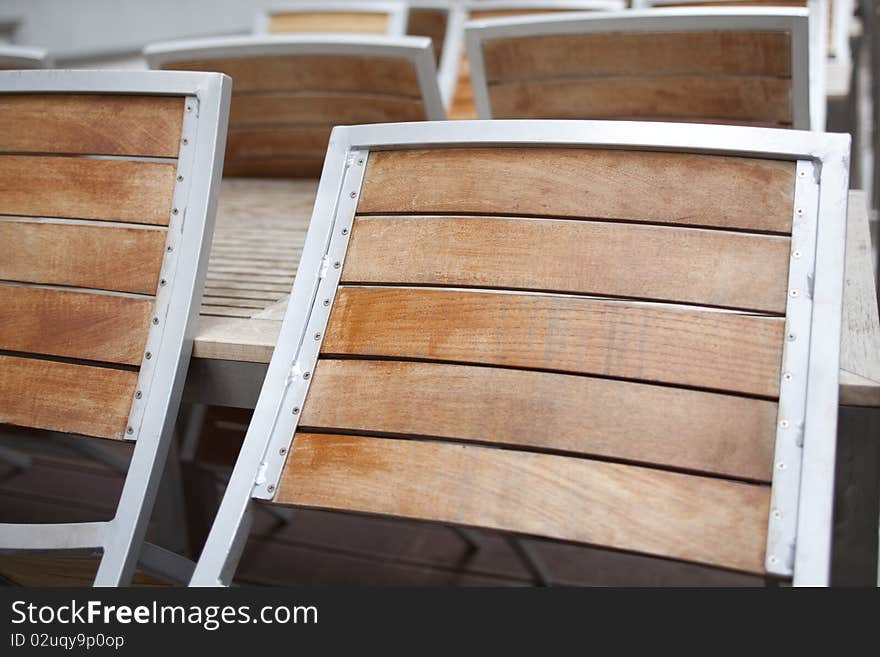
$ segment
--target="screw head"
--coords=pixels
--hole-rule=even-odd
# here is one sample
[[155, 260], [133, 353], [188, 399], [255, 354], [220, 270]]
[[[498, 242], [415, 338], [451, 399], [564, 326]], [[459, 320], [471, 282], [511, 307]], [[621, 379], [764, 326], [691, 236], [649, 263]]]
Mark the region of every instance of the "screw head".
[[126, 430], [127, 435], [131, 435], [135, 432], [134, 431], [133, 427], [129, 426], [128, 426]]
[[801, 253], [799, 250], [795, 250], [793, 253], [793, 257], [795, 258], [799, 258], [801, 257]]
[[358, 158], [357, 163], [359, 165], [363, 165], [364, 161], [364, 159], [362, 158]]
[[787, 429], [789, 426], [789, 421], [784, 419], [779, 422], [779, 426], [783, 429]]
[[783, 378], [785, 381], [790, 381], [793, 379], [793, 375], [789, 372], [785, 372], [787, 373], [784, 373]]
[[348, 228], [343, 228], [341, 232], [342, 234], [343, 235], [347, 235], [349, 231]]
[[353, 191], [351, 192], [350, 193], [350, 198], [354, 199], [357, 195], [358, 194], [354, 191]]
[[167, 283], [168, 282], [164, 279], [160, 279], [159, 285], [161, 286], [159, 287], [164, 287]]
[[777, 465], [777, 469], [781, 470], [785, 470], [787, 466], [786, 465], [784, 462], [779, 462]]
[[273, 484], [269, 484], [267, 487], [267, 491], [271, 493], [272, 492], [274, 491], [275, 487]]
[[152, 320], [152, 322], [154, 325], [158, 325], [159, 324], [159, 320], [158, 317], [154, 317]]
[[170, 253], [171, 252], [173, 251], [173, 246], [169, 245], [168, 247], [167, 245], [166, 251]]
[[788, 340], [791, 341], [795, 341], [796, 337], [797, 336], [793, 333], [789, 333], [787, 336]]
[[321, 336], [321, 334], [320, 332], [316, 332], [314, 335], [314, 340], [320, 340]]
[[775, 519], [780, 519], [782, 516], [781, 510], [775, 509], [772, 512], [772, 517]]
[[797, 208], [796, 213], [799, 216], [803, 216], [804, 212], [805, 211], [801, 208]]
[[182, 175], [178, 175], [177, 177], [177, 181], [180, 182], [181, 182], [185, 179], [184, 178]]
[[172, 214], [174, 215], [178, 215], [179, 213], [179, 212], [178, 208], [173, 208], [172, 210]]
[[287, 450], [287, 449], [283, 447], [279, 449], [279, 454], [282, 455], [286, 454]]
[[182, 141], [183, 145], [187, 145], [189, 144], [189, 140], [186, 138], [185, 137]]
[[149, 351], [145, 353], [145, 358], [148, 360], [152, 358], [152, 355]]
[[300, 407], [296, 406], [297, 407], [294, 407], [292, 412], [295, 415], [300, 413]]
[[186, 105], [186, 111], [192, 111], [192, 106], [190, 105]]
[[335, 269], [339, 269], [341, 267], [341, 263], [339, 261], [335, 261], [333, 266], [334, 266]]
[[309, 380], [311, 375], [310, 372], [304, 372], [302, 377], [304, 381], [305, 380]]
[[323, 304], [325, 307], [330, 305], [330, 299], [324, 299], [323, 302]]
[[791, 289], [790, 296], [793, 298], [797, 298], [799, 295], [799, 291], [795, 289], [793, 289], [792, 291]]
[[141, 399], [142, 397], [142, 391], [138, 390], [137, 392], [136, 390], [135, 397], [137, 399]]

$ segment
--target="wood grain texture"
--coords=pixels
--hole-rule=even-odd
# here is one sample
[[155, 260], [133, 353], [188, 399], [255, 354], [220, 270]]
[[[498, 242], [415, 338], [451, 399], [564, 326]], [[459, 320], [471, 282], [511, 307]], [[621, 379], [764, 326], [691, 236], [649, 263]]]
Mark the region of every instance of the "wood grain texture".
[[272, 124], [317, 124], [338, 125], [426, 120], [422, 100], [398, 96], [342, 93], [281, 92], [277, 93], [255, 93], [240, 97], [231, 105], [230, 127], [235, 128]]
[[338, 291], [322, 346], [323, 354], [449, 361], [610, 376], [771, 397], [778, 396], [784, 319], [674, 307], [554, 296], [427, 289], [341, 287]]
[[22, 352], [132, 365], [140, 365], [154, 304], [154, 299], [12, 285], [0, 285], [0, 350]]
[[167, 234], [165, 230], [156, 230], [50, 222], [35, 220], [11, 221], [0, 221], [0, 244], [4, 245], [5, 255], [0, 261], [0, 279], [4, 280], [118, 291], [145, 294], [156, 294]]
[[1, 94], [0, 99], [0, 113], [3, 117], [3, 129], [0, 133], [0, 151], [26, 153], [58, 153], [161, 157], [178, 158], [185, 101], [180, 97], [140, 96], [128, 96], [101, 94], [87, 95], [61, 95]]
[[637, 462], [767, 482], [771, 480], [778, 405], [774, 402], [627, 382], [550, 373], [431, 363], [321, 359], [316, 367], [299, 425], [300, 432], [319, 429], [336, 433], [363, 432], [430, 437], [535, 448]]
[[763, 572], [770, 487], [559, 456], [454, 444], [301, 433], [296, 435], [275, 501], [286, 504], [346, 510], [467, 525], [592, 544], [758, 573]]
[[358, 210], [361, 214], [417, 213], [505, 214], [624, 220], [790, 233], [793, 208], [795, 163], [709, 155], [588, 149], [541, 148], [484, 148], [476, 149], [387, 151], [370, 153]]
[[224, 177], [283, 178], [285, 179], [296, 178], [319, 179], [323, 170], [324, 157], [284, 157], [262, 158], [229, 158], [224, 161]]
[[411, 63], [400, 59], [334, 55], [304, 55], [300, 56], [266, 56], [231, 59], [214, 59], [163, 64], [163, 69], [174, 70], [214, 71], [225, 73], [234, 79], [233, 105], [242, 93], [264, 91], [343, 91], [393, 95], [420, 98], [421, 94], [415, 69]]
[[0, 214], [107, 220], [168, 226], [176, 174], [176, 164], [165, 163], [59, 157], [15, 156], [0, 156]]
[[488, 83], [556, 78], [581, 78], [594, 76], [683, 75], [709, 76], [714, 75], [757, 76], [787, 78], [791, 76], [790, 34], [783, 32], [758, 32], [738, 30], [712, 30], [679, 32], [620, 32], [542, 36], [490, 40], [483, 44], [483, 57]]
[[115, 439], [123, 439], [130, 407], [137, 383], [137, 372], [0, 355], [0, 423]]
[[789, 237], [744, 234], [712, 230], [597, 222], [473, 217], [427, 217], [369, 216], [356, 218], [342, 274], [342, 282], [506, 288], [640, 298], [749, 309], [785, 314], [790, 245]]
[[281, 126], [277, 125], [245, 128], [234, 128], [229, 130], [226, 154], [231, 161], [247, 159], [272, 158], [323, 159], [333, 125]]
[[792, 122], [791, 84], [788, 79], [728, 75], [719, 77], [691, 76], [608, 76], [578, 79], [561, 79], [491, 84], [489, 90], [493, 118], [503, 119], [526, 118], [589, 119], [631, 117], [646, 119], [673, 117], [677, 119], [701, 119], [711, 123], [727, 120], [787, 124]]
[[435, 57], [435, 63], [439, 64], [442, 54], [446, 33], [448, 17], [448, 11], [440, 9], [409, 7], [406, 34], [413, 36], [425, 36], [431, 38]]
[[386, 12], [377, 12], [355, 11], [350, 12], [338, 11], [294, 11], [286, 12], [282, 11], [270, 15], [268, 29], [269, 34], [312, 33], [327, 33], [386, 34], [388, 30], [389, 16]]

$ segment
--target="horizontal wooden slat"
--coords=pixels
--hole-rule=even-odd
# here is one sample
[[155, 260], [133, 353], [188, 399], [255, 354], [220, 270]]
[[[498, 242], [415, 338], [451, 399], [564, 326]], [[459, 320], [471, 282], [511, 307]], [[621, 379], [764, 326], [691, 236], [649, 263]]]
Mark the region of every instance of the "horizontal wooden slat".
[[437, 360], [585, 373], [773, 397], [778, 394], [784, 319], [676, 307], [539, 295], [458, 291], [454, 290], [344, 287], [338, 292], [322, 347], [324, 354]]
[[13, 351], [133, 365], [140, 364], [154, 305], [154, 299], [20, 286], [0, 285], [0, 350]]
[[439, 64], [445, 39], [448, 16], [448, 11], [441, 9], [420, 8], [410, 7], [408, 13], [407, 34], [414, 36], [425, 36], [431, 38], [435, 57], [435, 62]]
[[6, 246], [4, 256], [0, 261], [0, 279], [54, 285], [59, 285], [147, 294], [156, 294], [166, 239], [166, 231], [158, 230], [21, 220], [17, 221], [0, 221], [0, 243]]
[[454, 444], [298, 433], [279, 486], [276, 502], [312, 507], [339, 509], [483, 527], [545, 537], [581, 542], [758, 573], [763, 573], [770, 487], [567, 457]]
[[791, 77], [790, 35], [786, 32], [730, 30], [678, 32], [618, 32], [583, 34], [566, 34], [490, 40], [484, 43], [483, 56], [487, 79], [490, 83], [502, 81], [615, 75], [619, 76], [713, 74], [749, 76]]
[[343, 283], [391, 283], [405, 285], [428, 285], [493, 287], [655, 299], [785, 313], [790, 245], [789, 237], [743, 234], [711, 230], [596, 222], [470, 217], [366, 217], [357, 217], [342, 274]]
[[123, 438], [129, 411], [137, 382], [137, 372], [0, 355], [0, 423], [117, 439]]
[[358, 211], [362, 213], [451, 213], [506, 214], [630, 220], [790, 233], [793, 210], [795, 163], [710, 155], [557, 148], [482, 148], [472, 149], [387, 151], [370, 153]]
[[418, 99], [421, 94], [415, 69], [412, 63], [401, 59], [335, 55], [292, 55], [288, 56], [265, 56], [178, 62], [164, 64], [163, 69], [176, 70], [213, 71], [226, 73], [233, 78], [235, 96], [244, 92], [308, 90], [343, 91], [406, 96]]
[[631, 117], [647, 119], [663, 117], [702, 119], [707, 122], [742, 121], [788, 123], [792, 121], [790, 80], [785, 79], [728, 75], [719, 77], [691, 76], [623, 76], [517, 82], [489, 86], [493, 118], [503, 119], [528, 118], [589, 119]]
[[313, 123], [337, 125], [425, 120], [424, 106], [421, 100], [398, 96], [342, 93], [295, 93], [248, 94], [239, 98], [231, 105], [230, 124], [232, 128], [247, 126], [285, 123], [292, 124]]
[[333, 125], [271, 126], [229, 129], [226, 154], [231, 161], [250, 158], [277, 158], [290, 157], [323, 159]]
[[321, 359], [317, 365], [300, 420], [300, 430], [321, 429], [341, 433], [356, 431], [445, 438], [562, 451], [770, 482], [775, 439], [777, 404], [773, 402], [666, 387], [550, 373], [431, 363]]
[[170, 163], [142, 162], [62, 157], [14, 156], [0, 156], [0, 214], [108, 220], [149, 224], [168, 225], [177, 166]]
[[272, 34], [307, 33], [334, 33], [385, 34], [388, 30], [389, 15], [385, 12], [359, 12], [327, 11], [321, 12], [299, 11], [283, 12], [271, 14], [269, 18], [268, 32]]
[[162, 157], [177, 158], [179, 150], [185, 101], [180, 97], [101, 95], [57, 95], [1, 94], [0, 99], [0, 113], [3, 117], [3, 129], [0, 133], [0, 151], [30, 153], [57, 153]]
[[321, 177], [324, 161], [324, 156], [308, 158], [293, 157], [287, 158], [227, 158], [224, 165], [224, 177], [283, 178], [304, 178], [317, 179]]

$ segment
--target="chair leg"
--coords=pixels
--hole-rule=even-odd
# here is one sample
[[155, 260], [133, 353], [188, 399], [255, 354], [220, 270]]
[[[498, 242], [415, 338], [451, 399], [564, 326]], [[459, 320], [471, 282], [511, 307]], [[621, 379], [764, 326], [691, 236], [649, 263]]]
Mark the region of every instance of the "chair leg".
[[550, 586], [550, 573], [543, 561], [531, 548], [519, 538], [507, 535], [506, 540], [513, 551], [520, 560], [532, 578], [536, 586], [542, 587], [546, 587]]
[[172, 582], [176, 584], [186, 585], [189, 581], [195, 568], [194, 562], [176, 553], [144, 541], [138, 562], [139, 569], [146, 573]]

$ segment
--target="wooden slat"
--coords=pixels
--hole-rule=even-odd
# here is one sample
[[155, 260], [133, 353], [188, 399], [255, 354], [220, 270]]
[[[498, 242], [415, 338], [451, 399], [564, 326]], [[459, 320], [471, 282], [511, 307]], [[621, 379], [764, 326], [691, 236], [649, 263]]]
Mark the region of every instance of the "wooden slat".
[[324, 354], [451, 361], [602, 375], [771, 397], [778, 395], [784, 319], [676, 307], [528, 294], [487, 293], [451, 290], [353, 287], [339, 289], [322, 347]]
[[732, 233], [724, 231], [597, 222], [471, 217], [367, 217], [357, 217], [342, 274], [342, 282], [508, 288], [654, 299], [749, 309], [785, 314], [790, 243], [789, 237]]
[[337, 125], [425, 120], [424, 106], [421, 100], [397, 96], [362, 94], [293, 92], [295, 93], [248, 94], [231, 104], [230, 126], [236, 128], [245, 126], [284, 123], [292, 124], [313, 123]]
[[233, 158], [225, 160], [224, 169], [224, 177], [287, 178], [300, 178], [317, 179], [321, 176], [324, 160], [323, 155], [319, 157], [305, 158], [294, 157], [286, 158]]
[[[301, 431], [320, 429], [342, 434], [353, 431], [442, 438], [562, 451], [770, 482], [775, 439], [777, 406], [774, 402], [642, 384], [549, 373], [432, 363], [321, 359], [317, 365], [299, 425]], [[345, 391], [343, 403], [339, 403], [341, 391]]]
[[0, 151], [28, 153], [59, 153], [162, 157], [177, 158], [179, 150], [185, 101], [180, 97], [100, 95], [23, 95], [3, 94], [0, 98], [0, 113], [3, 117], [3, 129], [0, 133]]
[[0, 422], [16, 425], [116, 439], [123, 439], [129, 410], [137, 383], [137, 372], [0, 355]]
[[442, 54], [445, 39], [448, 17], [448, 10], [410, 7], [408, 13], [407, 34], [414, 36], [425, 36], [431, 38], [435, 57], [435, 62], [439, 64]]
[[710, 155], [554, 148], [483, 148], [473, 149], [387, 151], [370, 153], [358, 211], [362, 213], [451, 213], [506, 214], [630, 220], [790, 233], [793, 209], [795, 163]]
[[525, 118], [559, 118], [578, 119], [635, 117], [646, 119], [665, 117], [700, 119], [710, 122], [721, 122], [725, 120], [763, 122], [784, 124], [792, 121], [790, 80], [785, 79], [729, 75], [717, 77], [693, 76], [624, 76], [518, 82], [489, 86], [493, 117], [500, 119]]
[[476, 526], [586, 543], [758, 573], [763, 573], [770, 487], [573, 458], [453, 444], [303, 433], [296, 436], [275, 500], [280, 503], [363, 512]]
[[59, 157], [15, 156], [0, 156], [0, 214], [108, 220], [149, 224], [168, 225], [176, 173], [176, 164], [165, 163]]
[[484, 43], [483, 56], [488, 82], [598, 76], [677, 75], [710, 75], [763, 76], [786, 78], [791, 76], [790, 34], [784, 32], [728, 30], [677, 32], [620, 32], [542, 36], [491, 40]]
[[404, 96], [419, 98], [421, 94], [415, 69], [412, 63], [401, 59], [332, 55], [305, 55], [301, 56], [266, 56], [231, 59], [214, 59], [163, 64], [164, 69], [177, 70], [214, 71], [226, 73], [233, 78], [235, 95], [258, 91], [292, 91], [296, 90], [313, 91], [343, 91]]
[[231, 161], [261, 158], [282, 158], [287, 157], [323, 159], [333, 125], [271, 126], [229, 129], [226, 154]]
[[153, 299], [12, 285], [0, 285], [0, 350], [13, 351], [133, 365], [140, 364], [154, 305]]
[[307, 33], [329, 33], [386, 34], [388, 30], [389, 15], [385, 12], [355, 12], [333, 11], [319, 12], [299, 11], [283, 12], [271, 14], [269, 18], [268, 32], [272, 34]]
[[0, 279], [6, 280], [109, 290], [146, 294], [156, 294], [166, 239], [166, 231], [23, 220], [18, 221], [0, 221], [0, 243], [6, 246], [4, 256], [0, 261]]

